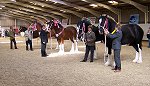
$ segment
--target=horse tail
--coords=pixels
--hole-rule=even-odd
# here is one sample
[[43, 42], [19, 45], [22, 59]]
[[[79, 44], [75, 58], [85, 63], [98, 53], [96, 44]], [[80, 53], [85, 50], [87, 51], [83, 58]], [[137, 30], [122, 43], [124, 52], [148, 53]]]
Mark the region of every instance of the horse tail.
[[142, 41], [144, 33], [143, 29], [138, 25], [137, 26], [136, 32], [139, 32], [137, 33], [138, 37], [137, 35], [138, 38], [135, 39], [137, 39], [139, 44], [139, 47], [142, 51]]

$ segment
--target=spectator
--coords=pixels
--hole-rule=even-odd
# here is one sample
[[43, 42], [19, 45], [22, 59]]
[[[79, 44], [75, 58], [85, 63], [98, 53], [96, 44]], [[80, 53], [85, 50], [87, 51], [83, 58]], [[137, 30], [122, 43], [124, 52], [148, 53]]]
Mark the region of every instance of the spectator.
[[85, 35], [85, 38], [86, 50], [84, 58], [81, 62], [86, 62], [89, 54], [89, 50], [91, 52], [90, 61], [91, 62], [93, 62], [93, 59], [95, 47], [95, 42], [96, 38], [95, 34], [92, 30], [92, 27], [90, 26], [88, 26], [88, 31]]
[[15, 36], [15, 32], [12, 26], [10, 28], [9, 34], [8, 32], [8, 36], [10, 37], [10, 49], [13, 49], [13, 42], [14, 44], [15, 49], [18, 49], [16, 43]]
[[26, 50], [30, 50], [28, 49], [28, 43], [30, 45], [30, 49], [32, 52], [33, 50], [32, 45], [32, 41], [33, 33], [32, 29], [29, 27], [25, 32], [25, 36], [26, 46]]

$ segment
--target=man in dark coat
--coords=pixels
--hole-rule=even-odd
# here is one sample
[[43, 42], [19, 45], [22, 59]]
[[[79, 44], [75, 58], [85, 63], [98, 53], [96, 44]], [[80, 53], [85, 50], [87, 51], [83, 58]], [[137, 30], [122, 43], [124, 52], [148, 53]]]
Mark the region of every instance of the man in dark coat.
[[95, 42], [96, 38], [95, 34], [92, 30], [92, 26], [88, 26], [88, 31], [85, 35], [85, 38], [86, 50], [84, 58], [81, 62], [86, 62], [89, 54], [89, 50], [91, 53], [91, 57], [90, 55], [91, 59], [90, 57], [90, 62], [93, 62], [93, 59], [95, 47]]
[[47, 37], [48, 32], [46, 31], [46, 27], [47, 26], [43, 25], [41, 31], [40, 31], [41, 45], [41, 56], [44, 57], [48, 56], [46, 52], [46, 45], [48, 42], [48, 35]]
[[[113, 70], [114, 70], [114, 72], [120, 72], [121, 71], [121, 60], [120, 60], [120, 51], [121, 51], [121, 39], [122, 39], [122, 31], [120, 30], [120, 25], [118, 24], [116, 26], [115, 30], [113, 31], [115, 33], [109, 33], [109, 31], [107, 29], [104, 29], [104, 32], [108, 37], [111, 38], [113, 41], [112, 41], [112, 49], [114, 49], [114, 60], [115, 60], [115, 64], [116, 64], [115, 68]], [[115, 31], [115, 32], [114, 31]]]

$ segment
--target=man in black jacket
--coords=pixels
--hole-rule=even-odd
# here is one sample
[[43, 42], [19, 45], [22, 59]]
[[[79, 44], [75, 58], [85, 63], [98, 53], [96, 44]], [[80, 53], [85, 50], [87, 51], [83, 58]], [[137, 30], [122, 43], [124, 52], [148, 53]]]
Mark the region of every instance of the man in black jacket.
[[41, 31], [40, 31], [41, 45], [41, 56], [44, 57], [48, 56], [46, 52], [46, 45], [48, 42], [48, 35], [47, 37], [48, 32], [46, 31], [46, 27], [47, 26], [43, 25]]

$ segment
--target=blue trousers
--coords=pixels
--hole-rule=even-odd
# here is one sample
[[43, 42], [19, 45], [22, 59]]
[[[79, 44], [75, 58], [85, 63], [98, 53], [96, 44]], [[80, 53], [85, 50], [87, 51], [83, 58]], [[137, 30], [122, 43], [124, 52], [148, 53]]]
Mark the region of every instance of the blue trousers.
[[121, 65], [120, 54], [120, 49], [114, 49], [114, 58], [116, 66], [114, 67], [117, 69], [121, 69]]
[[150, 39], [148, 39], [148, 46], [150, 49]]
[[28, 39], [26, 42], [26, 50], [28, 50], [28, 43], [30, 46], [30, 50], [33, 50], [32, 45], [32, 40]]
[[46, 56], [47, 55], [46, 50], [46, 43], [44, 44], [45, 43], [41, 43], [41, 54], [42, 56]]

